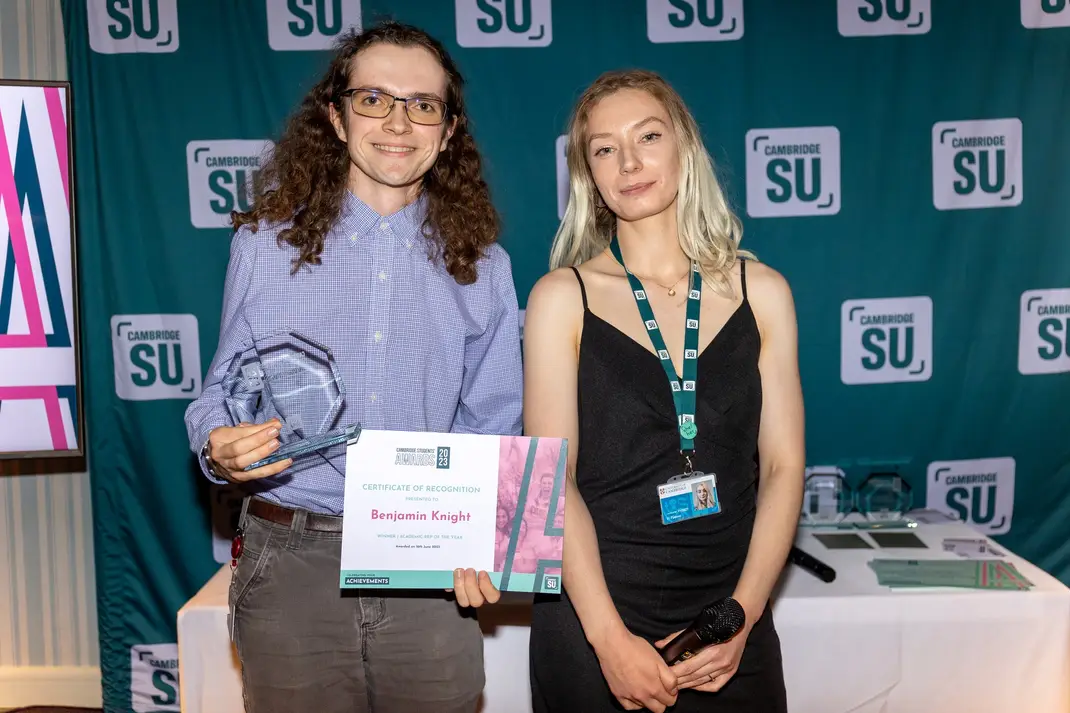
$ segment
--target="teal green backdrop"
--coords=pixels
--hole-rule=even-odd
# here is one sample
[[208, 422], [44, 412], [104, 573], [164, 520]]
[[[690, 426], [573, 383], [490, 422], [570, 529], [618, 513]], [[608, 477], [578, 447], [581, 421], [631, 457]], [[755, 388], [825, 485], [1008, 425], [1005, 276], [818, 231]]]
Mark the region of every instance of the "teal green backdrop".
[[326, 65], [331, 38], [344, 27], [390, 16], [423, 26], [444, 41], [468, 78], [468, 103], [513, 262], [520, 304], [545, 268], [561, 205], [559, 137], [578, 93], [605, 69], [645, 67], [667, 76], [693, 110], [745, 229], [743, 244], [788, 278], [797, 303], [809, 464], [838, 469], [856, 486], [873, 471], [896, 471], [911, 484], [914, 503], [957, 514], [1070, 583], [1070, 409], [1070, 170], [1070, 7], [1065, 0], [976, 1], [856, 0], [801, 2], [722, 0], [402, 0], [361, 3], [357, 0], [66, 0], [64, 12], [74, 105], [76, 188], [102, 661], [107, 711], [178, 711], [175, 613], [225, 561], [233, 495], [209, 488], [189, 453], [182, 416], [215, 350], [230, 232], [224, 225], [257, 167], [257, 156]]

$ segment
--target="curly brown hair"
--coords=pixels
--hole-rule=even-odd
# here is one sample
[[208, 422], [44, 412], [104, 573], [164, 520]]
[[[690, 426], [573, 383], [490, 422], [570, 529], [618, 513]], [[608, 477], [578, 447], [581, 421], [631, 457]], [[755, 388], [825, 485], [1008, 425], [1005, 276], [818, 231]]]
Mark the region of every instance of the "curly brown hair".
[[447, 272], [460, 284], [472, 284], [477, 278], [476, 263], [499, 235], [499, 220], [482, 173], [482, 162], [471, 133], [462, 93], [463, 80], [455, 63], [441, 44], [420, 28], [391, 21], [360, 32], [351, 29], [338, 41], [336, 53], [323, 77], [305, 96], [260, 172], [258, 187], [251, 210], [231, 213], [234, 230], [245, 224], [255, 231], [259, 222], [293, 221], [279, 234], [279, 244], [287, 243], [301, 251], [293, 264], [293, 273], [305, 265], [319, 265], [326, 234], [339, 216], [347, 188], [350, 159], [346, 146], [338, 137], [330, 120], [329, 105], [342, 112], [341, 92], [347, 88], [353, 59], [363, 50], [379, 42], [427, 49], [436, 57], [447, 75], [447, 119], [455, 122], [453, 137], [421, 182], [428, 208], [422, 229], [435, 248], [431, 257], [442, 256]]

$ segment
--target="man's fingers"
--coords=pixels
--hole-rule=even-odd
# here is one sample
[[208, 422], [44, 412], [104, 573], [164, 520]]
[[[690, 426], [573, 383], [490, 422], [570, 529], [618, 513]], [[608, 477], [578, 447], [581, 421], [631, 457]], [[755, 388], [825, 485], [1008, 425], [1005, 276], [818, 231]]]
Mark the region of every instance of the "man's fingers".
[[262, 423], [243, 423], [230, 429], [232, 436], [229, 443], [270, 428], [281, 429], [281, 421], [274, 418]]
[[293, 459], [286, 459], [247, 471], [240, 470], [236, 471], [231, 471], [231, 478], [242, 482], [259, 479], [275, 475], [283, 471], [293, 463]]
[[464, 582], [470, 606], [477, 607], [481, 606], [484, 602], [484, 597], [480, 589], [476, 573], [474, 569], [469, 568], [464, 571]]
[[500, 598], [500, 591], [495, 587], [490, 579], [489, 574], [482, 570], [478, 575], [479, 587], [480, 591], [487, 602], [493, 604], [498, 602]]
[[463, 570], [457, 568], [454, 572], [454, 591], [457, 603], [460, 607], [469, 607], [469, 602], [466, 590], [465, 592], [464, 575]]
[[231, 470], [243, 470], [251, 464], [265, 458], [275, 452], [281, 445], [279, 441], [273, 438], [266, 443], [248, 452], [231, 459], [235, 467]]
[[271, 441], [279, 435], [279, 427], [275, 425], [267, 425], [249, 431], [240, 437], [219, 446], [212, 455], [218, 462], [226, 458], [235, 458], [250, 452]]

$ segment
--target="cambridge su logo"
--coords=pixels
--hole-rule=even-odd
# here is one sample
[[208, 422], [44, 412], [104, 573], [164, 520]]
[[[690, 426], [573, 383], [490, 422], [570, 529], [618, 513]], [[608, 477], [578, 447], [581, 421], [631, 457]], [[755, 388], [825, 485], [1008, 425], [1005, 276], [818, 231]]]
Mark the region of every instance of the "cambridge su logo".
[[743, 0], [646, 0], [648, 40], [653, 43], [707, 42], [740, 40], [744, 31], [743, 18]]
[[1018, 369], [1021, 375], [1047, 374], [1070, 372], [1070, 289], [1028, 290], [1021, 295], [1019, 335]]
[[1064, 27], [1070, 27], [1070, 0], [1021, 0], [1021, 23], [1025, 28], [1034, 29], [1042, 29]]
[[838, 29], [841, 35], [849, 37], [893, 35], [911, 35], [928, 33], [931, 28], [931, 0], [838, 0]]
[[267, 140], [223, 140], [219, 141], [194, 141], [187, 144], [187, 165], [191, 224], [198, 228], [210, 228], [231, 227], [230, 214], [232, 210], [247, 211], [251, 207], [255, 181], [273, 143]]
[[747, 211], [751, 217], [772, 217], [830, 215], [838, 213], [840, 208], [840, 139], [837, 127], [823, 127], [752, 129], [746, 134], [746, 165]]
[[115, 315], [111, 318], [115, 387], [120, 399], [135, 401], [166, 399], [194, 399], [201, 394], [201, 369], [197, 317], [189, 314], [142, 314], [138, 315]]
[[971, 209], [993, 207], [1013, 207], [1021, 204], [1023, 199], [1022, 140], [1022, 122], [1016, 118], [1005, 119], [949, 122], [937, 122], [932, 130], [933, 205], [939, 210]]
[[476, 48], [499, 47], [543, 47], [552, 44], [551, 0], [455, 0], [457, 41], [460, 46]]
[[1015, 482], [1015, 461], [1012, 457], [983, 459], [932, 462], [927, 468], [927, 508], [946, 513], [963, 521], [988, 535], [1004, 534], [1010, 531], [1012, 522]]
[[338, 37], [343, 31], [353, 27], [361, 29], [361, 0], [266, 0], [268, 44], [275, 51], [325, 50], [332, 48]]
[[157, 713], [167, 711], [180, 711], [179, 692], [179, 668], [178, 647], [176, 643], [148, 645], [134, 645], [130, 650], [131, 661], [130, 670], [131, 708], [135, 713]]
[[931, 379], [933, 366], [932, 331], [932, 300], [926, 296], [914, 297], [856, 300], [844, 301], [841, 310], [841, 382], [850, 385], [920, 381]]
[[89, 43], [94, 52], [105, 54], [140, 53], [166, 53], [178, 51], [179, 46], [179, 33], [177, 7], [177, 0], [86, 0]]

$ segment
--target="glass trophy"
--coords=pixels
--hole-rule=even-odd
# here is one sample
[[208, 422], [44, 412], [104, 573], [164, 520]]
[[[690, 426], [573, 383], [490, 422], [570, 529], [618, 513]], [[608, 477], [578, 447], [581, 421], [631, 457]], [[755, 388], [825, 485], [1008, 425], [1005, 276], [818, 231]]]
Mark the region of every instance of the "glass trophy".
[[895, 473], [874, 473], [864, 481], [858, 492], [858, 508], [863, 514], [870, 525], [887, 525], [910, 526], [904, 514], [911, 509], [913, 497], [911, 487], [902, 477]]
[[802, 513], [803, 524], [812, 526], [833, 525], [840, 523], [853, 510], [853, 494], [844, 477], [838, 471], [821, 471], [813, 472], [805, 478]]
[[247, 466], [246, 471], [288, 458], [297, 458], [352, 440], [360, 434], [359, 424], [339, 424], [345, 401], [344, 385], [330, 349], [295, 331], [289, 330], [255, 340], [252, 348], [236, 355], [232, 360], [221, 383], [225, 394], [224, 401], [234, 425], [244, 422], [259, 423], [277, 417], [282, 424], [279, 435], [280, 447], [272, 454]]

